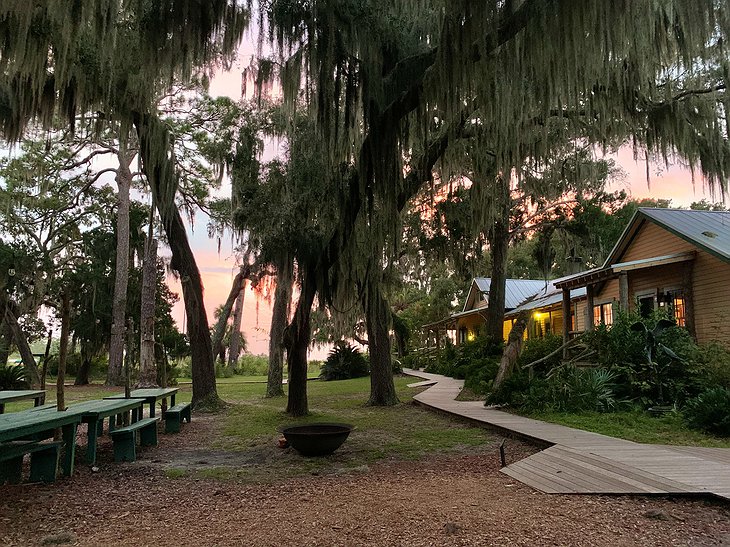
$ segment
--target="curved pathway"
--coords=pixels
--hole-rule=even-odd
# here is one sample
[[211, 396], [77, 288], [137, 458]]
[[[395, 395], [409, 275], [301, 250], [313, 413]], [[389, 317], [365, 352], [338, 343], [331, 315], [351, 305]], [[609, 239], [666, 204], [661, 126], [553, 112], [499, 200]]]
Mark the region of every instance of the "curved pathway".
[[425, 406], [474, 421], [549, 447], [544, 450], [502, 469], [502, 472], [536, 489], [547, 493], [618, 494], [655, 494], [714, 495], [730, 501], [730, 449], [642, 444], [515, 415], [486, 407], [479, 401], [454, 401], [463, 386], [463, 381], [444, 376], [407, 369], [403, 373], [426, 380], [419, 385], [434, 384], [430, 388], [415, 396], [415, 400]]

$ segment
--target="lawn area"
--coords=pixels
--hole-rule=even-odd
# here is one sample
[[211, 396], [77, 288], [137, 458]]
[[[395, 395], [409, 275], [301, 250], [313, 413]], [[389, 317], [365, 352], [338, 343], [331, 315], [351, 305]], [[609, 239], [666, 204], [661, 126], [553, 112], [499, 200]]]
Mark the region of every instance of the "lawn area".
[[688, 428], [679, 414], [668, 414], [662, 417], [654, 417], [645, 412], [635, 410], [610, 413], [588, 412], [574, 414], [551, 412], [544, 412], [524, 414], [532, 418], [642, 443], [680, 445], [694, 445], [698, 446], [730, 448], [730, 438], [721, 438], [713, 436]]
[[[384, 459], [401, 460], [416, 460], [432, 454], [462, 452], [493, 445], [495, 437], [485, 430], [428, 411], [414, 404], [411, 398], [420, 390], [406, 387], [415, 380], [411, 377], [397, 377], [395, 381], [401, 404], [386, 408], [365, 406], [369, 393], [369, 378], [327, 382], [315, 381], [308, 384], [310, 416], [294, 419], [284, 413], [286, 398], [265, 399], [265, 384], [224, 381], [218, 383], [218, 394], [231, 405], [216, 422], [216, 432], [211, 435], [209, 446], [212, 450], [240, 452], [247, 465], [211, 467], [194, 470], [195, 475], [258, 482], [305, 474], [322, 474], [364, 470], [371, 464]], [[355, 429], [345, 444], [331, 456], [324, 458], [303, 458], [291, 449], [283, 450], [276, 447], [278, 426], [311, 422], [344, 422], [354, 425]], [[175, 477], [189, 475], [185, 469], [167, 469], [168, 476]], [[187, 400], [191, 394], [187, 389], [181, 392], [180, 400]]]

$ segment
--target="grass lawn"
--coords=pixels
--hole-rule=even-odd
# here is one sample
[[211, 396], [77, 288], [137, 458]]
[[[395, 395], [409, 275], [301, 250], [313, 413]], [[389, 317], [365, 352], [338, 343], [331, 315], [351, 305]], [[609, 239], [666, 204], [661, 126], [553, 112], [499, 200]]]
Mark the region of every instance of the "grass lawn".
[[668, 414], [662, 417], [654, 417], [645, 412], [638, 410], [610, 413], [588, 412], [574, 414], [551, 412], [525, 414], [532, 418], [642, 443], [680, 445], [694, 445], [708, 447], [730, 448], [730, 438], [722, 438], [713, 436], [688, 428], [679, 414]]
[[[308, 383], [309, 416], [295, 419], [284, 414], [285, 398], [264, 399], [265, 384], [218, 383], [218, 390], [221, 397], [233, 405], [224, 413], [219, 432], [211, 442], [212, 448], [229, 451], [239, 451], [249, 456], [249, 464], [240, 468], [220, 467], [197, 472], [203, 476], [261, 482], [294, 475], [344, 472], [361, 469], [365, 470], [369, 464], [385, 459], [404, 460], [417, 460], [429, 454], [461, 451], [492, 444], [495, 438], [485, 430], [428, 411], [412, 403], [412, 396], [420, 390], [405, 386], [414, 380], [410, 377], [397, 377], [395, 381], [401, 403], [393, 407], [365, 407], [370, 387], [369, 378], [330, 382], [312, 382]], [[311, 422], [342, 422], [354, 425], [356, 429], [344, 445], [331, 456], [324, 458], [304, 458], [291, 450], [283, 451], [275, 447], [279, 426]], [[181, 476], [181, 470], [170, 469], [168, 476]]]

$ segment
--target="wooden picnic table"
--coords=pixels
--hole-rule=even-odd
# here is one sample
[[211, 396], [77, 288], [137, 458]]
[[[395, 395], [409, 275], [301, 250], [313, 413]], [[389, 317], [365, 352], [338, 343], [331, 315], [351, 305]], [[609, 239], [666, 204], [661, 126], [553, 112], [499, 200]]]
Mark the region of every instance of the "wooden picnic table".
[[46, 394], [44, 390], [0, 390], [0, 414], [4, 413], [6, 403], [26, 399], [34, 399], [34, 406], [39, 406], [43, 403]]
[[64, 476], [70, 476], [73, 472], [75, 449], [75, 442], [77, 426], [82, 421], [82, 412], [71, 409], [60, 411], [50, 409], [42, 411], [36, 411], [28, 410], [0, 415], [0, 442], [20, 440], [30, 438], [37, 440], [43, 440], [53, 437], [55, 429], [62, 428], [62, 438], [65, 449], [62, 465]]
[[126, 399], [118, 400], [97, 400], [87, 401], [72, 405], [66, 409], [81, 413], [81, 422], [88, 424], [88, 436], [86, 458], [87, 462], [92, 465], [96, 464], [97, 438], [102, 434], [104, 418], [109, 418], [109, 430], [112, 431], [116, 425], [116, 418], [120, 415], [131, 411], [132, 415], [131, 420], [135, 422], [141, 419], [144, 401], [140, 399]]
[[[142, 399], [150, 405], [150, 417], [155, 417], [155, 405], [158, 400], [166, 400], [169, 396], [170, 400], [170, 406], [174, 406], [176, 394], [178, 392], [178, 388], [144, 388], [131, 391], [130, 398], [137, 399]], [[124, 394], [105, 397], [105, 399], [124, 399], [126, 398]]]

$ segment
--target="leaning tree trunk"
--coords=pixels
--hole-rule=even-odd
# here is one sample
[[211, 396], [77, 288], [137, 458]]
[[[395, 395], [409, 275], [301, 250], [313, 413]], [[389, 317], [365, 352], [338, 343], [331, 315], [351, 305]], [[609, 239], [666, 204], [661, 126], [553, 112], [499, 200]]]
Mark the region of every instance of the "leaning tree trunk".
[[41, 389], [44, 390], [46, 389], [46, 381], [47, 375], [48, 365], [52, 343], [52, 338], [53, 332], [51, 328], [48, 332], [46, 347], [45, 348], [43, 361], [41, 373]]
[[508, 338], [508, 342], [504, 350], [493, 386], [492, 390], [495, 391], [501, 386], [504, 381], [512, 375], [516, 364], [522, 349], [524, 334], [530, 315], [529, 311], [522, 311], [518, 316], [511, 330]]
[[286, 260], [279, 269], [274, 299], [270, 332], [268, 372], [266, 397], [277, 397], [284, 396], [283, 384], [283, 336], [287, 321], [287, 313], [291, 298], [291, 289], [292, 285], [291, 272], [292, 266], [290, 261]]
[[241, 327], [246, 286], [246, 280], [244, 279], [241, 290], [240, 290], [235, 303], [232, 328], [228, 356], [228, 367], [231, 369], [235, 369], [237, 365], [241, 347]]
[[155, 357], [155, 332], [154, 328], [157, 272], [157, 240], [149, 236], [146, 243], [143, 270], [141, 298], [140, 337], [140, 370], [136, 388], [157, 387], [157, 369]]
[[21, 356], [25, 371], [26, 377], [33, 387], [40, 387], [40, 376], [39, 371], [26, 337], [19, 324], [11, 302], [7, 302], [5, 309], [5, 318], [10, 328], [16, 345]]
[[316, 292], [311, 272], [307, 272], [302, 279], [301, 293], [292, 322], [287, 328], [284, 336], [287, 353], [287, 366], [289, 371], [288, 386], [288, 400], [286, 412], [293, 416], [304, 416], [308, 414], [307, 386], [307, 353], [311, 338], [311, 312]]
[[120, 386], [124, 384], [123, 361], [126, 331], [126, 315], [129, 269], [130, 223], [130, 188], [132, 181], [130, 166], [134, 156], [125, 149], [122, 141], [118, 156], [119, 166], [117, 170], [116, 180], [118, 187], [118, 205], [116, 223], [116, 259], [114, 293], [112, 304], [112, 320], [108, 367], [106, 385], [115, 386]]
[[159, 119], [148, 114], [133, 113], [134, 121], [140, 141], [140, 152], [143, 160], [145, 172], [150, 183], [172, 255], [170, 265], [179, 274], [182, 287], [191, 348], [192, 402], [194, 407], [216, 408], [221, 402], [217, 393], [215, 371], [209, 326], [203, 299], [203, 288], [200, 272], [189, 244], [185, 227], [175, 202], [177, 186], [177, 176], [175, 172], [174, 159], [169, 157], [171, 146], [169, 133]]
[[240, 293], [246, 279], [250, 273], [250, 267], [244, 264], [240, 269], [234, 279], [228, 296], [222, 308], [219, 316], [213, 330], [212, 341], [212, 348], [216, 355], [222, 355], [221, 360], [225, 363], [225, 352], [222, 342], [225, 333], [225, 329], [233, 307], [239, 293]]
[[509, 206], [509, 188], [502, 176], [497, 178], [495, 191], [499, 193], [497, 197], [498, 209], [496, 213], [496, 218], [488, 233], [488, 238], [492, 268], [488, 299], [488, 304], [485, 314], [486, 326], [485, 324], [486, 335], [496, 342], [503, 341], [503, 326], [505, 310], [506, 280], [506, 270], [510, 237], [509, 224], [510, 215]]
[[394, 405], [399, 402], [394, 385], [389, 330], [391, 315], [391, 310], [382, 293], [381, 289], [373, 279], [369, 277], [366, 289], [363, 293], [370, 362], [370, 368], [371, 390], [368, 404], [375, 406], [387, 406]]
[[59, 355], [58, 372], [56, 385], [57, 405], [57, 410], [61, 411], [65, 410], [65, 379], [70, 333], [70, 302], [68, 293], [65, 288], [61, 295], [61, 328], [59, 348]]

